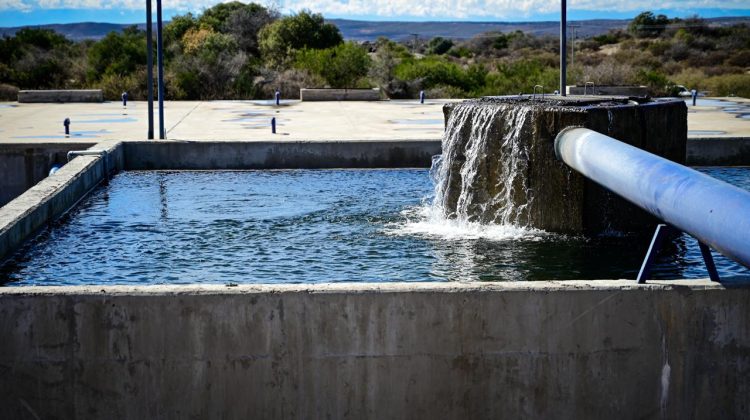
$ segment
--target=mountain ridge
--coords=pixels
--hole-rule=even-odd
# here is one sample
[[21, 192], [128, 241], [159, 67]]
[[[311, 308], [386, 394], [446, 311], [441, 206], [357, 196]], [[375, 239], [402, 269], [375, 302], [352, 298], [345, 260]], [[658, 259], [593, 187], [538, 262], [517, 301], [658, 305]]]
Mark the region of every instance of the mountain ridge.
[[[559, 21], [523, 22], [457, 21], [372, 21], [341, 19], [326, 19], [338, 27], [345, 39], [359, 41], [372, 41], [382, 36], [395, 40], [403, 40], [416, 36], [421, 39], [428, 39], [437, 36], [456, 39], [464, 39], [488, 32], [512, 32], [518, 30], [538, 36], [555, 36], [559, 34]], [[102, 22], [79, 22], [66, 24], [29, 25], [14, 27], [0, 27], [0, 36], [11, 36], [24, 27], [51, 29], [75, 41], [90, 39], [96, 40], [113, 31], [120, 31], [134, 24], [118, 24]], [[576, 25], [577, 36], [584, 38], [603, 34], [612, 29], [625, 29], [631, 19], [593, 19], [572, 21], [568, 23]], [[704, 19], [711, 25], [724, 26], [741, 23], [750, 24], [750, 17], [721, 17]], [[136, 24], [140, 29], [144, 29], [146, 24]]]

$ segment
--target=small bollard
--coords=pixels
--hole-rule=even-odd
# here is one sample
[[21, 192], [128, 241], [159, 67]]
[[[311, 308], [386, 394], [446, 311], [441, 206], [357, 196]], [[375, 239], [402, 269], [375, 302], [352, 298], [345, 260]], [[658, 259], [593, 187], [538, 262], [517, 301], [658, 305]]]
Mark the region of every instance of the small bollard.
[[691, 89], [692, 99], [692, 105], [695, 106], [696, 106], [698, 93], [697, 90], [693, 89], [692, 91]]
[[425, 94], [423, 90], [419, 93], [420, 100], [420, 104], [424, 104]]
[[275, 95], [275, 102], [278, 107], [280, 104], [280, 91], [276, 90]]
[[63, 123], [65, 131], [65, 135], [69, 135], [70, 133], [69, 129], [70, 123], [70, 119], [66, 117]]
[[271, 120], [271, 122], [272, 134], [276, 134], [276, 119], [274, 116]]
[[128, 94], [127, 92], [123, 92], [121, 96], [123, 105], [123, 107], [125, 107], [127, 106]]

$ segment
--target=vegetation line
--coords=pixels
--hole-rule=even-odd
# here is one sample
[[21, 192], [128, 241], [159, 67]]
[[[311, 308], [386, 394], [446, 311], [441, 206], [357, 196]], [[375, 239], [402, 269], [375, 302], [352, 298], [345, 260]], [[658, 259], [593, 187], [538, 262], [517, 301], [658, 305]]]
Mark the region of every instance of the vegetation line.
[[[556, 36], [536, 36], [521, 32], [485, 32], [465, 41], [439, 37], [429, 39], [413, 38], [398, 42], [383, 37], [373, 42], [345, 42], [338, 28], [319, 14], [307, 11], [283, 17], [277, 10], [252, 3], [231, 2], [218, 4], [199, 15], [187, 14], [175, 17], [164, 28], [166, 100], [270, 99], [278, 89], [284, 99], [298, 98], [301, 87], [379, 88], [386, 99], [416, 98], [422, 90], [428, 97], [459, 98], [494, 95], [530, 93], [535, 85], [547, 86], [550, 92], [557, 84], [559, 68], [559, 43]], [[619, 85], [646, 85], [653, 96], [676, 95], [681, 84], [690, 89], [705, 90], [716, 96], [750, 96], [750, 27], [743, 23], [714, 26], [697, 16], [678, 20], [644, 11], [631, 22], [627, 30], [615, 30], [593, 37], [578, 37], [575, 27], [570, 30], [568, 81], [572, 84]], [[132, 26], [121, 32], [111, 32], [100, 40], [74, 42], [51, 30], [27, 28], [0, 39], [0, 100], [15, 100], [18, 89], [102, 89], [107, 100], [117, 100], [124, 90], [136, 101], [146, 98], [146, 33]]]

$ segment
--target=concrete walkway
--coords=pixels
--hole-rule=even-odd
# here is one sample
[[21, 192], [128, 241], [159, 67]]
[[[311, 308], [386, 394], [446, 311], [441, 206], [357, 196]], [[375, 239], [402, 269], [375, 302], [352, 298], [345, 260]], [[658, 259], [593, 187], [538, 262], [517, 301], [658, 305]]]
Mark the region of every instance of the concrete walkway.
[[[191, 101], [169, 102], [165, 103], [165, 119], [168, 139], [181, 140], [320, 140], [343, 141], [374, 140], [436, 140], [441, 138], [443, 129], [442, 105], [450, 100], [431, 100], [422, 105], [415, 100], [373, 102], [309, 102], [289, 101], [277, 106], [270, 101]], [[72, 140], [100, 142], [106, 140], [145, 140], [147, 131], [146, 102], [129, 102], [127, 109], [119, 102], [63, 104], [20, 104], [13, 102], [0, 103], [0, 143], [46, 143]], [[705, 105], [689, 107], [688, 125], [690, 138], [750, 137], [750, 120], [722, 110], [721, 102], [707, 101]], [[71, 119], [71, 137], [64, 136], [63, 121], [66, 117]], [[750, 100], [738, 98], [722, 98], [747, 106], [750, 114]], [[277, 134], [272, 134], [270, 126], [271, 118], [277, 118]], [[155, 135], [158, 139], [158, 119], [155, 123]]]
[[[355, 102], [282, 102], [280, 107], [266, 101], [246, 101], [166, 102], [165, 107], [165, 118], [168, 140], [326, 140], [345, 141], [368, 140], [433, 140], [441, 138], [443, 127], [442, 105], [449, 101], [429, 101], [424, 104], [412, 101]], [[100, 141], [105, 140], [146, 140], [147, 126], [147, 106], [145, 102], [129, 102], [126, 109], [120, 103], [106, 102], [99, 104], [32, 104], [0, 103], [0, 142], [44, 142], [65, 141], [63, 120], [70, 117], [71, 139]], [[271, 134], [271, 118], [276, 118], [277, 134]], [[158, 115], [155, 111], [155, 135], [158, 139]]]

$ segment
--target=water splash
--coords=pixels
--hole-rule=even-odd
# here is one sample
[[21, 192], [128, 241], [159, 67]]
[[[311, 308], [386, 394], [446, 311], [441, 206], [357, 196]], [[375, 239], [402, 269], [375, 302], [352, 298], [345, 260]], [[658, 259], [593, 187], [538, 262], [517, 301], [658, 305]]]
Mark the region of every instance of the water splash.
[[430, 203], [426, 203], [420, 206], [411, 207], [401, 211], [402, 221], [385, 224], [384, 234], [391, 236], [411, 236], [429, 239], [437, 239], [451, 241], [478, 240], [503, 241], [541, 241], [555, 236], [542, 230], [508, 224], [487, 224], [447, 218]]

